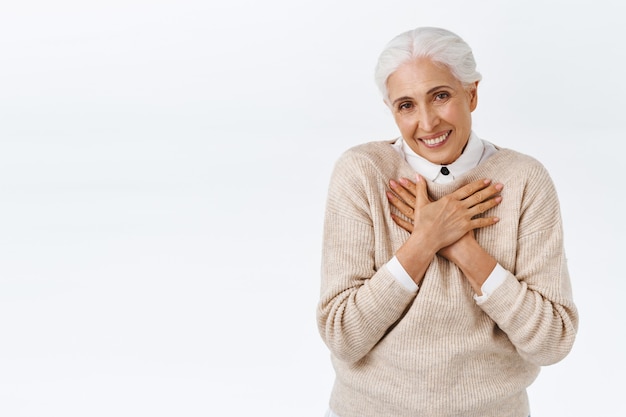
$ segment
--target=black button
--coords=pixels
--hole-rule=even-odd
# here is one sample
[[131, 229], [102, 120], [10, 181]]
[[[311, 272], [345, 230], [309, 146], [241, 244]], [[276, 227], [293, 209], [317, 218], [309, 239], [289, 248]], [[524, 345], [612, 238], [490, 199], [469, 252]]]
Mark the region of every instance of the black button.
[[450, 172], [447, 167], [446, 168], [445, 166], [441, 168], [440, 172], [444, 175], [449, 175]]

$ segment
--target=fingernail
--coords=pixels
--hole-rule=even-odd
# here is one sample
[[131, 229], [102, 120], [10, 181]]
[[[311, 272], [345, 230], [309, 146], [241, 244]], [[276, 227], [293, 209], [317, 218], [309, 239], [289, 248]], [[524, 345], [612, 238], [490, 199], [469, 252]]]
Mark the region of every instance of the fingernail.
[[388, 199], [392, 199], [393, 197], [392, 193], [391, 193], [387, 191], [386, 194]]
[[500, 196], [499, 196], [495, 198], [495, 201], [499, 203], [502, 201], [502, 197]]
[[495, 185], [496, 190], [498, 190], [499, 191], [503, 189], [503, 184], [499, 183]]
[[393, 188], [397, 187], [397, 183], [393, 180], [391, 180], [389, 181], [392, 188]]
[[402, 185], [406, 185], [408, 184], [408, 180], [406, 178], [402, 177], [401, 177], [399, 181]]
[[495, 223], [499, 222], [500, 218], [496, 217], [494, 217], [493, 220], [494, 224]]

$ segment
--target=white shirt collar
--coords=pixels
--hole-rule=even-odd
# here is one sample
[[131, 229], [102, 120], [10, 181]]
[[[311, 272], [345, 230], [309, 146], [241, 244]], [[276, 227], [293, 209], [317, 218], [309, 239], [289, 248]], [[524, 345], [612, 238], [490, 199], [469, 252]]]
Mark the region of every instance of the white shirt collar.
[[496, 150], [494, 146], [490, 143], [482, 140], [472, 131], [467, 144], [463, 152], [458, 159], [451, 164], [445, 165], [450, 173], [444, 176], [441, 172], [442, 165], [435, 164], [422, 157], [415, 153], [401, 137], [393, 144], [394, 148], [403, 155], [405, 159], [414, 170], [427, 179], [437, 183], [447, 183], [452, 181], [476, 166], [485, 159], [493, 154]]

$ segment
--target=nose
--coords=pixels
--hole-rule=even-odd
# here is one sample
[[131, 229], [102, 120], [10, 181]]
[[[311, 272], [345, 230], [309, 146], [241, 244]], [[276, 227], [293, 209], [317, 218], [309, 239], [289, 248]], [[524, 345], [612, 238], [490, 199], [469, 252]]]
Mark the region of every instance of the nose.
[[436, 110], [430, 106], [425, 106], [420, 109], [418, 122], [420, 129], [429, 132], [434, 131], [436, 127], [440, 121], [438, 114]]

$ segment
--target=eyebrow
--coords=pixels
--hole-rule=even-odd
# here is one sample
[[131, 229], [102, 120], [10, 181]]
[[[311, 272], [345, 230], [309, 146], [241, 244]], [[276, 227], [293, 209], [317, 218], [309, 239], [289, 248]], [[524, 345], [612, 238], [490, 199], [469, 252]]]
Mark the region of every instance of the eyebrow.
[[[444, 88], [452, 89], [452, 87], [447, 85], [440, 85], [430, 89], [426, 92], [426, 96], [427, 95], [431, 94], [437, 90]], [[397, 99], [392, 102], [392, 105], [395, 105], [397, 102], [407, 100], [412, 100], [412, 97], [408, 96], [404, 96]]]

